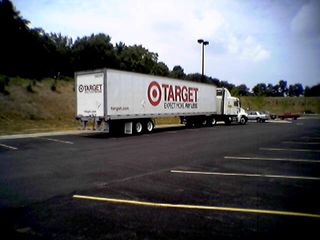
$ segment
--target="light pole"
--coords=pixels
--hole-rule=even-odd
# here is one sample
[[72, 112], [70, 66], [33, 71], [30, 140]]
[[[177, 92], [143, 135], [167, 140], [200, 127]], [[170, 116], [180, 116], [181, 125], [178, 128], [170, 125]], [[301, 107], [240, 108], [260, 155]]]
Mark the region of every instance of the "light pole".
[[202, 39], [198, 39], [198, 43], [202, 45], [202, 81], [204, 78], [204, 46], [209, 45], [209, 41], [206, 41]]

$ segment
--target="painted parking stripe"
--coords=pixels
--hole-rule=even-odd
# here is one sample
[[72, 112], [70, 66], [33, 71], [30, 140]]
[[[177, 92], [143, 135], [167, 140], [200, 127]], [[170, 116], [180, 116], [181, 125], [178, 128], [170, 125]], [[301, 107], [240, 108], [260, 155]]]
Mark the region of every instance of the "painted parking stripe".
[[284, 120], [267, 120], [268, 123], [292, 123], [292, 121]]
[[275, 158], [257, 157], [253, 157], [235, 156], [224, 156], [225, 159], [229, 159], [244, 160], [250, 160], [267, 161], [280, 161], [293, 162], [310, 163], [320, 163], [320, 160], [301, 159], [285, 158]]
[[73, 142], [56, 139], [48, 138], [40, 138], [42, 139], [55, 142], [67, 144], [75, 144]]
[[233, 212], [249, 213], [260, 214], [279, 215], [288, 216], [301, 217], [316, 218], [320, 218], [320, 214], [316, 214], [299, 212], [292, 212], [284, 211], [270, 210], [258, 209], [242, 208], [224, 207], [216, 206], [194, 205], [181, 204], [161, 203], [149, 202], [143, 201], [139, 201], [123, 199], [119, 199], [99, 197], [79, 195], [73, 195], [73, 198], [79, 199], [108, 202], [112, 203], [121, 204], [137, 205], [150, 207], [167, 208], [189, 209], [200, 210], [222, 211]]
[[18, 148], [4, 144], [0, 144], [0, 146], [8, 149], [14, 150], [18, 150]]
[[301, 180], [315, 180], [319, 181], [320, 179], [320, 178], [316, 177], [301, 176], [297, 176], [279, 175], [259, 174], [241, 173], [233, 173], [219, 172], [215, 172], [195, 171], [191, 171], [175, 170], [171, 170], [171, 173], [189, 174], [208, 175], [226, 176], [230, 176], [249, 177], [253, 177], [272, 178], [290, 179]]
[[286, 144], [293, 144], [308, 145], [320, 145], [320, 142], [305, 142], [291, 141], [285, 141], [281, 143]]
[[304, 136], [300, 138], [303, 138], [301, 139], [315, 140], [320, 140], [320, 137], [314, 137]]
[[300, 152], [320, 152], [320, 150], [310, 149], [304, 149], [288, 148], [268, 148], [263, 147], [259, 148], [260, 150], [269, 151], [285, 151]]

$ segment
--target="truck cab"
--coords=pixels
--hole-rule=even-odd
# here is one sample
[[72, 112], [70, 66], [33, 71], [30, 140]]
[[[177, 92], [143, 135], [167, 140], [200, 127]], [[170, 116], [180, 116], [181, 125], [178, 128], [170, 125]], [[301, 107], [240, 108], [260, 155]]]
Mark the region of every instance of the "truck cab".
[[225, 88], [217, 88], [217, 95], [216, 93], [217, 99], [217, 120], [223, 121], [227, 124], [231, 124], [229, 123], [234, 122], [241, 124], [246, 124], [247, 120], [248, 120], [248, 116], [244, 109], [241, 106], [239, 98], [231, 96], [230, 92]]

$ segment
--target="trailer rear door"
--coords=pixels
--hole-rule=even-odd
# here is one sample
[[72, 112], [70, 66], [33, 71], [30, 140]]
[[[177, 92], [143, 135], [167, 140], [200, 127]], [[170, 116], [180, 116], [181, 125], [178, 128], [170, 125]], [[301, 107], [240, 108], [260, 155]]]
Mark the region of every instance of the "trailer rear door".
[[91, 73], [85, 73], [76, 75], [76, 80], [77, 102], [77, 116], [80, 117], [90, 117], [88, 116], [103, 117], [104, 115], [104, 86], [104, 80], [105, 76], [104, 71], [99, 72]]

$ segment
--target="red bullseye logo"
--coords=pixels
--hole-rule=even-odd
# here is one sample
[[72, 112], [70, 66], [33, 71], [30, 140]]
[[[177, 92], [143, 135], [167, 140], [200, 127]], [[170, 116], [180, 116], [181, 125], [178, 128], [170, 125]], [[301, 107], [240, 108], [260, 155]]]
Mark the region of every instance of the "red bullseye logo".
[[160, 103], [161, 99], [161, 87], [157, 82], [153, 81], [154, 82], [151, 82], [148, 88], [148, 99], [150, 103], [154, 106], [156, 106]]

